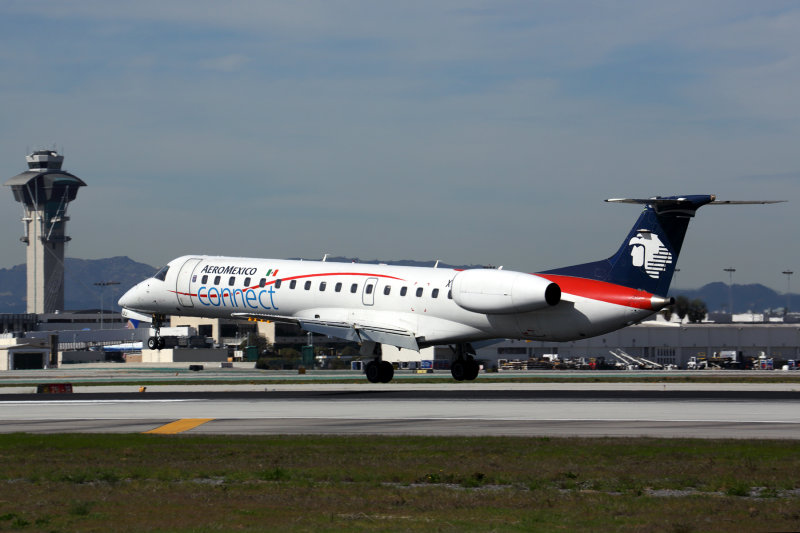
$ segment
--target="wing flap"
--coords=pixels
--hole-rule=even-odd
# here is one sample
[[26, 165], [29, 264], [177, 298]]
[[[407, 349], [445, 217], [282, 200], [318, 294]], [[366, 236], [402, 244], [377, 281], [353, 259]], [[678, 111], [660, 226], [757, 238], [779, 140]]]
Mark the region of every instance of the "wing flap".
[[233, 313], [232, 318], [251, 318], [259, 320], [267, 320], [285, 323], [293, 323], [305, 330], [355, 342], [365, 342], [370, 341], [383, 344], [388, 344], [402, 348], [418, 351], [419, 347], [414, 332], [399, 328], [393, 328], [376, 324], [324, 320], [256, 313]]

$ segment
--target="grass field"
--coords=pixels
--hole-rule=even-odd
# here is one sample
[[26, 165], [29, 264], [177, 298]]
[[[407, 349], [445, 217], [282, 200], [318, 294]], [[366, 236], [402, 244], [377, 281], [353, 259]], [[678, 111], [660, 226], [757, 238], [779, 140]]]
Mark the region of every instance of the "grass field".
[[236, 437], [133, 435], [0, 435], [0, 531], [284, 531], [673, 531], [800, 531], [800, 443], [785, 441], [750, 442], [670, 439], [589, 439], [389, 437]]

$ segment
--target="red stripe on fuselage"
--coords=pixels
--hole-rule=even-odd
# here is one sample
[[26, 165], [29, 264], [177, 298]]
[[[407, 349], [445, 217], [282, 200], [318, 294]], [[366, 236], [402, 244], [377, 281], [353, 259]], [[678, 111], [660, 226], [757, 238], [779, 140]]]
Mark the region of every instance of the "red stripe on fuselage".
[[562, 292], [591, 299], [638, 309], [652, 310], [651, 293], [607, 282], [569, 276], [545, 274], [534, 274], [557, 284], [561, 288]]

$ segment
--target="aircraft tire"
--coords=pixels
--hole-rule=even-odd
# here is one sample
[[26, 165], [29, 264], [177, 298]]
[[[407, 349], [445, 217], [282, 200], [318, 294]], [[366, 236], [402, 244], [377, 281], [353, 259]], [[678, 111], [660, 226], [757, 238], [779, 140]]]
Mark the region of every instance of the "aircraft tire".
[[476, 360], [472, 359], [468, 359], [466, 362], [465, 380], [472, 381], [476, 379], [478, 375], [480, 370], [480, 366]]
[[157, 337], [157, 345], [159, 350], [163, 349], [166, 345], [166, 340], [162, 337]]
[[453, 361], [451, 365], [451, 374], [453, 378], [457, 381], [465, 381], [467, 372], [466, 366], [466, 362], [462, 359], [458, 359]]
[[366, 364], [365, 369], [365, 374], [367, 378], [370, 383], [380, 383], [381, 371], [379, 362], [375, 361], [371, 361]]
[[380, 361], [380, 377], [379, 379], [381, 383], [389, 383], [393, 378], [394, 372], [394, 368], [392, 364], [386, 361]]
[[156, 337], [150, 336], [147, 341], [147, 345], [148, 349], [153, 350], [159, 349], [158, 346], [158, 340]]

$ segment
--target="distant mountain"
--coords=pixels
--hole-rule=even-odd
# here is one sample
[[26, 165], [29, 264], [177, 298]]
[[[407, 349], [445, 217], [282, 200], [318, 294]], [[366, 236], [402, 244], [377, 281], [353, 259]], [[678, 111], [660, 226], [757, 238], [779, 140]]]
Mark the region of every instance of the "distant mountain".
[[[734, 313], [742, 313], [750, 311], [759, 312], [769, 309], [776, 309], [785, 307], [787, 302], [786, 294], [777, 292], [761, 284], [752, 284], [742, 285], [734, 284], [732, 290]], [[675, 289], [669, 292], [671, 296], [683, 295], [690, 299], [698, 298], [704, 301], [710, 311], [728, 311], [730, 295], [729, 286], [722, 282], [714, 282], [694, 290]], [[790, 296], [789, 310], [800, 310], [800, 298], [794, 294]]]
[[0, 312], [7, 313], [24, 313], [26, 310], [26, 267], [24, 264], [15, 266], [10, 269], [0, 269]]
[[[157, 271], [152, 266], [136, 262], [127, 257], [119, 256], [105, 259], [89, 260], [70, 258], [65, 258], [65, 309], [70, 310], [99, 309], [101, 304], [101, 288], [93, 283], [114, 281], [120, 284], [107, 286], [102, 291], [104, 309], [116, 308], [116, 301], [126, 290]], [[8, 269], [0, 269], [0, 313], [26, 313], [26, 266], [22, 264]]]

